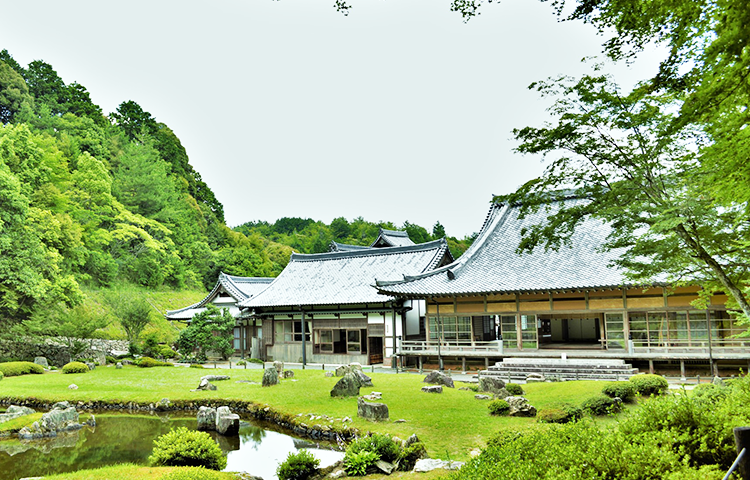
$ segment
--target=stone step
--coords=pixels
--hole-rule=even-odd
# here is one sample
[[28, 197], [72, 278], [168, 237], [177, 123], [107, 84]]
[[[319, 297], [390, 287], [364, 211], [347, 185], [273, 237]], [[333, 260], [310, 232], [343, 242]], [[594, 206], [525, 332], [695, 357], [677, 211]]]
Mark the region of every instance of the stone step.
[[546, 371], [553, 372], [569, 372], [573, 371], [592, 372], [592, 371], [606, 373], [631, 373], [638, 370], [630, 366], [624, 366], [620, 368], [594, 368], [590, 367], [580, 368], [572, 366], [559, 366], [555, 367], [551, 366], [527, 365], [525, 366], [518, 366], [499, 368], [501, 367], [490, 368], [487, 372], [491, 374], [494, 372], [514, 371], [531, 373], [536, 372], [542, 372]]
[[542, 365], [546, 365], [550, 364], [557, 365], [584, 365], [588, 366], [592, 365], [601, 366], [618, 366], [627, 365], [623, 359], [609, 359], [559, 358], [521, 358], [513, 357], [511, 358], [506, 358], [499, 362], [496, 362], [496, 365], [505, 365], [528, 364], [530, 363]]
[[[601, 373], [568, 372], [561, 374], [538, 372], [534, 373], [542, 373], [547, 380], [553, 379], [562, 381], [585, 380], [610, 381], [626, 381], [635, 374]], [[523, 373], [515, 372], [507, 372], [497, 376], [506, 382], [509, 378], [513, 382], [526, 381], [527, 375]], [[481, 375], [485, 375], [483, 371]]]

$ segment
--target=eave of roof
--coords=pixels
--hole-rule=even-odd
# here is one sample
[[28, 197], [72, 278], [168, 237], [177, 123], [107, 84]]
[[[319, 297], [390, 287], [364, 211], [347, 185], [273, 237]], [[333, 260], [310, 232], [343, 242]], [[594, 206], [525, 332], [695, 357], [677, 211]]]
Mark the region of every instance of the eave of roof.
[[[268, 277], [244, 277], [228, 275], [221, 271], [215, 285], [209, 294], [200, 301], [196, 303], [178, 310], [168, 310], [165, 315], [169, 319], [183, 319], [189, 310], [202, 309], [218, 294], [219, 290], [223, 287], [238, 303], [251, 297], [264, 289], [273, 282], [274, 278]], [[244, 288], [242, 287], [252, 286], [257, 288]], [[189, 318], [193, 318], [191, 314]]]

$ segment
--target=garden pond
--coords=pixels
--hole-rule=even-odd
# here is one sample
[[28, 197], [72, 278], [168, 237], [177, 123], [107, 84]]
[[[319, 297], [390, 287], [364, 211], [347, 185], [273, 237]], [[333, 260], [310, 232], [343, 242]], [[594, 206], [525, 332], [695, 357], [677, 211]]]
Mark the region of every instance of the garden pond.
[[[38, 440], [20, 440], [14, 437], [0, 440], [0, 480], [16, 480], [20, 478], [47, 475], [101, 467], [125, 462], [146, 465], [152, 450], [154, 439], [174, 428], [180, 427], [197, 428], [196, 417], [177, 414], [145, 415], [115, 414], [108, 412], [95, 413], [97, 427], [85, 427], [75, 432], [62, 434], [54, 438]], [[329, 466], [343, 458], [343, 452], [336, 450], [334, 445], [317, 444], [282, 433], [267, 425], [243, 421], [238, 436], [224, 436], [209, 432], [228, 456], [227, 471], [247, 472], [268, 480], [276, 478], [275, 470], [290, 452], [306, 449], [321, 461], [321, 467]]]

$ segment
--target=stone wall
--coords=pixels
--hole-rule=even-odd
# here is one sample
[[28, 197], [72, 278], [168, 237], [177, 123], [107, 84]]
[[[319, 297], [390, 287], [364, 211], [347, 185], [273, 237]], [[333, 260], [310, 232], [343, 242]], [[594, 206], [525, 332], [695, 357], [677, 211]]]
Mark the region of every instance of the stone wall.
[[[46, 356], [50, 365], [61, 367], [71, 360], [67, 344], [64, 340], [52, 338], [40, 339], [36, 338], [17, 341], [8, 341], [0, 342], [0, 358], [8, 358], [27, 361], [33, 361], [36, 356]], [[85, 339], [81, 340], [92, 345], [81, 354], [79, 358], [92, 358], [101, 362], [102, 355], [110, 355], [114, 352], [120, 353], [128, 351], [129, 342], [120, 340]]]

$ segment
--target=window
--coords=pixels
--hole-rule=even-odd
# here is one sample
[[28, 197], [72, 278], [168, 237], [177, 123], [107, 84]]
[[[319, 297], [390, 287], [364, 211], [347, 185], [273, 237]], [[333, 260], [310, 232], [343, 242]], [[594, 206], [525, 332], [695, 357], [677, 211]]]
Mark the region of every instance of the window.
[[610, 349], [621, 348], [625, 348], [624, 328], [623, 313], [605, 313], [606, 338], [607, 342], [607, 347]]
[[359, 330], [347, 330], [347, 349], [348, 353], [358, 353], [361, 351], [360, 332]]
[[240, 334], [241, 336], [240, 329], [242, 327], [235, 327], [233, 330], [233, 347], [236, 351], [241, 349], [241, 339]]
[[536, 315], [520, 315], [521, 324], [522, 346], [524, 348], [537, 348], [537, 335], [538, 331]]
[[438, 323], [438, 317], [428, 317], [429, 324], [430, 340], [437, 340], [439, 338], [444, 341], [471, 340], [471, 317], [467, 316], [456, 317], [454, 316], [441, 316]]
[[[302, 321], [283, 321], [281, 322], [275, 322], [276, 342], [279, 343], [293, 343], [302, 341]], [[311, 341], [311, 333], [310, 335], [311, 327], [310, 322], [306, 322], [306, 341]]]
[[315, 351], [318, 353], [333, 353], [333, 330], [328, 329], [326, 330], [315, 330]]
[[314, 342], [313, 349], [314, 353], [333, 354], [353, 354], [366, 353], [366, 345], [363, 340], [367, 338], [367, 330], [353, 329], [316, 329], [314, 332]]

